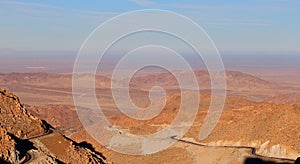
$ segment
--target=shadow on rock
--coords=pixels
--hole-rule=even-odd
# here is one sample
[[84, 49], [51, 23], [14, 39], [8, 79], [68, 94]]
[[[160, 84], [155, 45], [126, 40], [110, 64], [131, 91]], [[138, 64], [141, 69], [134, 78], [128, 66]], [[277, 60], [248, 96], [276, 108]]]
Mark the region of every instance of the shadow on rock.
[[263, 160], [259, 158], [247, 158], [244, 163], [245, 164], [289, 164], [291, 163], [279, 162], [278, 163], [276, 162]]
[[19, 157], [20, 159], [24, 157], [26, 155], [27, 151], [31, 150], [32, 149], [36, 149], [33, 145], [33, 143], [27, 140], [23, 140], [11, 134], [9, 135], [15, 140], [17, 144], [16, 145], [16, 149], [20, 152]]
[[101, 152], [96, 151], [92, 145], [92, 144], [89, 143], [85, 141], [78, 143], [78, 146], [89, 149], [90, 150], [94, 152], [98, 155], [101, 156], [105, 161], [106, 158], [102, 155], [104, 154], [99, 153]]

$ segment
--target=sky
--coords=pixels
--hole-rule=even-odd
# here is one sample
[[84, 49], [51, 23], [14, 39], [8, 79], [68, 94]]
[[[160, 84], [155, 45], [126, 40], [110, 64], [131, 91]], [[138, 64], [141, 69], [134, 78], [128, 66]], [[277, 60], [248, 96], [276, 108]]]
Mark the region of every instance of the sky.
[[160, 0], [93, 0], [87, 1], [75, 0], [71, 1], [53, 0], [0, 0], [0, 56], [5, 55], [20, 56], [28, 54], [40, 56], [50, 56], [54, 54], [61, 55], [72, 55], [76, 54], [84, 41], [91, 32], [102, 23], [107, 20], [122, 13], [136, 10], [147, 9], [159, 9], [172, 11], [183, 15], [193, 20], [203, 28], [214, 42], [219, 51], [225, 54], [235, 53], [240, 54], [262, 53], [267, 54], [300, 54], [300, 23], [299, 19], [300, 13], [300, 0], [255, 0], [247, 1], [241, 0], [213, 1], [191, 0], [180, 1]]

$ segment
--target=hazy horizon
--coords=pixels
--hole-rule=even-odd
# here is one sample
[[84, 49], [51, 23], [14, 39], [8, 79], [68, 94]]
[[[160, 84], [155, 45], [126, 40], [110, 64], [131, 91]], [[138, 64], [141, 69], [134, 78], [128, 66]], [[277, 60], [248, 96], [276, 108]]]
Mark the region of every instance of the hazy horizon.
[[223, 0], [210, 1], [198, 0], [174, 1], [152, 0], [92, 0], [88, 1], [76, 0], [71, 1], [55, 0], [0, 0], [0, 163], [114, 163], [118, 164], [145, 163], [221, 163], [247, 164], [256, 163], [298, 163], [300, 159], [300, 37], [300, 0], [253, 0], [249, 1]]
[[[202, 1], [166, 2], [159, 0], [136, 0], [105, 2], [82, 3], [76, 0], [71, 3], [59, 1], [15, 0], [2, 0], [0, 4], [0, 18], [2, 22], [0, 33], [1, 37], [0, 44], [0, 72], [4, 73], [13, 72], [35, 72], [68, 73], [72, 72], [75, 59], [82, 45], [92, 31], [106, 21], [120, 14], [136, 10], [151, 9], [165, 10], [183, 15], [201, 26], [213, 42], [220, 53], [226, 69], [237, 70], [252, 73], [280, 69], [291, 74], [297, 70], [300, 59], [300, 22], [296, 21], [300, 12], [300, 2], [296, 0], [257, 0], [249, 2], [227, 1]], [[122, 44], [116, 46], [107, 55], [106, 67], [110, 67], [111, 62], [115, 60], [115, 56], [124, 55], [124, 49], [137, 43], [141, 45], [150, 43], [159, 45], [165, 42], [176, 47], [185, 58], [190, 61], [193, 68], [204, 68], [201, 59], [194, 57], [186, 45], [178, 43], [178, 39], [168, 35], [159, 35], [152, 32], [144, 32], [138, 35], [131, 35], [124, 38]], [[109, 37], [114, 34], [113, 28], [95, 46], [99, 46]], [[156, 21], [161, 21], [158, 16]]]

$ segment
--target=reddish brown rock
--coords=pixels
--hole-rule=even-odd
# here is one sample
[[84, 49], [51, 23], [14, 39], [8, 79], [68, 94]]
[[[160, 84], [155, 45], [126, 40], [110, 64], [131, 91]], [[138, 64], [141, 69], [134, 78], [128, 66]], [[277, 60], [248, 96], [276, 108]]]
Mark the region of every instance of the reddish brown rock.
[[9, 135], [5, 129], [1, 128], [0, 129], [0, 163], [4, 162], [15, 163], [18, 161], [19, 152], [16, 148], [16, 141], [12, 139], [10, 135]]
[[41, 120], [28, 113], [24, 106], [20, 101], [18, 97], [11, 93], [3, 89], [0, 89], [0, 126], [6, 130], [10, 133], [20, 138], [24, 138], [42, 134], [46, 132], [46, 127], [42, 122]]

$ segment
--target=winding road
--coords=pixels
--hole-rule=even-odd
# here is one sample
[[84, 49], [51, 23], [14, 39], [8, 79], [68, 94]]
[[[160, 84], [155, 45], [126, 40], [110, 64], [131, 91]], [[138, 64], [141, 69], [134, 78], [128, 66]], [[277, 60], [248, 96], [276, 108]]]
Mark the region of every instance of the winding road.
[[[180, 142], [185, 143], [202, 147], [206, 147], [221, 148], [227, 148], [244, 149], [248, 149], [250, 152], [250, 154], [259, 158], [267, 160], [272, 160], [278, 162], [278, 161], [283, 162], [295, 163], [295, 160], [286, 158], [273, 157], [257, 154], [257, 149], [253, 147], [245, 146], [211, 146], [199, 143], [186, 140], [177, 138], [177, 136], [173, 136], [169, 138], [179, 141], [177, 142]], [[20, 164], [24, 164], [29, 163], [33, 160], [34, 160], [34, 154], [28, 151], [25, 155], [25, 157], [21, 160]], [[40, 135], [35, 136], [25, 139], [27, 140], [31, 140], [47, 136], [55, 132], [55, 130], [51, 128], [51, 129], [48, 130], [47, 133]]]
[[179, 141], [180, 142], [181, 142], [189, 144], [203, 147], [207, 147], [222, 148], [229, 148], [242, 149], [246, 149], [250, 150], [251, 155], [253, 155], [259, 158], [264, 159], [271, 160], [275, 160], [277, 163], [277, 161], [284, 162], [294, 163], [295, 161], [296, 160], [285, 158], [271, 157], [258, 154], [257, 153], [257, 149], [253, 147], [243, 146], [211, 146], [199, 143], [194, 142], [181, 139], [177, 138], [177, 136], [173, 136], [169, 138]]
[[25, 157], [23, 157], [23, 158], [20, 163], [20, 164], [24, 164], [28, 163], [33, 159], [34, 159], [31, 154], [27, 152], [25, 155]]
[[[31, 150], [28, 150], [22, 160], [21, 160], [20, 164], [24, 164], [29, 163], [35, 159], [35, 158], [34, 154], [29, 151]], [[26, 140], [32, 140], [46, 136], [47, 136], [55, 132], [55, 130], [51, 128], [44, 134], [43, 134], [35, 136], [30, 137], [25, 139]]]

